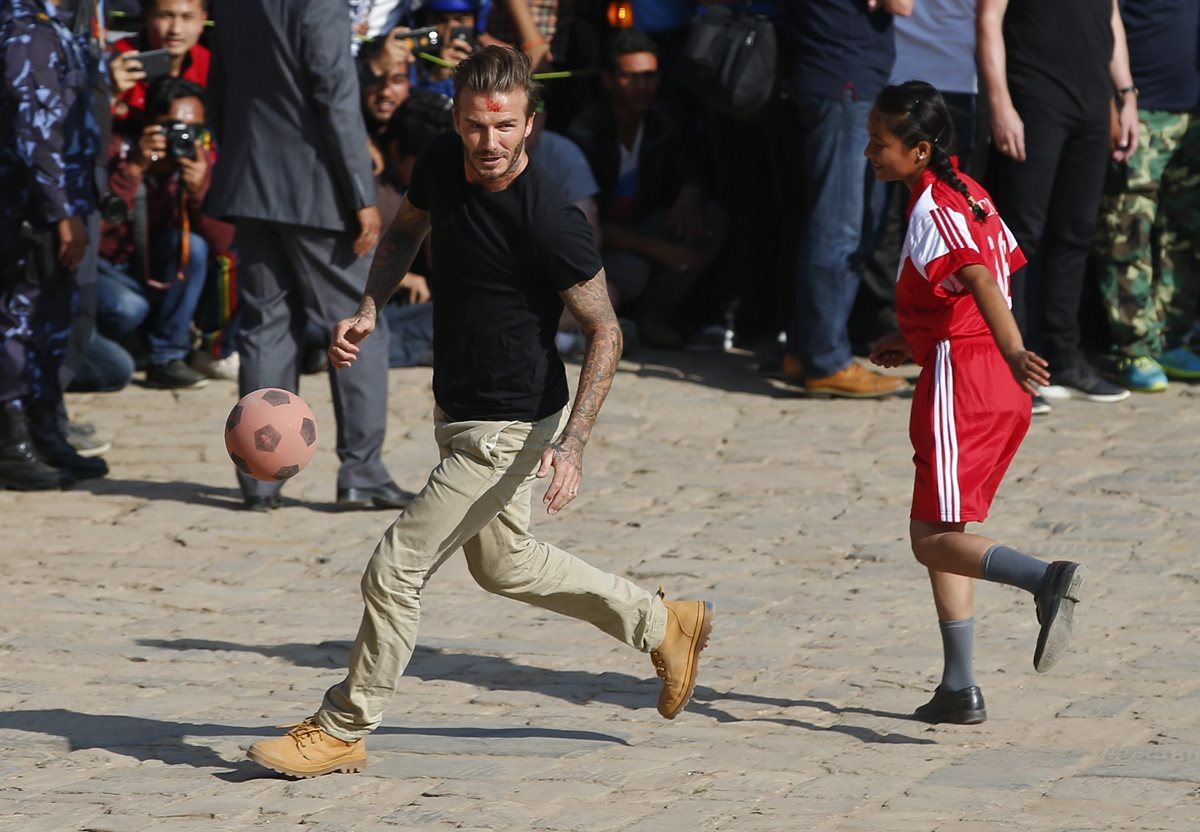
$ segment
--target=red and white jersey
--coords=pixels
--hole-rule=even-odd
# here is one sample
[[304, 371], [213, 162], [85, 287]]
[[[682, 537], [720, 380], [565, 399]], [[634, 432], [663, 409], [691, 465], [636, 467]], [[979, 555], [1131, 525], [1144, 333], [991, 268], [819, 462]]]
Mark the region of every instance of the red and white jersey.
[[982, 265], [992, 272], [1011, 307], [1010, 276], [1027, 262], [1011, 232], [998, 215], [987, 192], [966, 174], [958, 173], [972, 196], [988, 215], [982, 223], [975, 218], [966, 198], [926, 169], [914, 190], [909, 207], [909, 224], [902, 252], [897, 280], [897, 313], [899, 324], [917, 362], [924, 365], [939, 342], [950, 339], [989, 335], [989, 330], [971, 294], [956, 280], [955, 273], [967, 265]]

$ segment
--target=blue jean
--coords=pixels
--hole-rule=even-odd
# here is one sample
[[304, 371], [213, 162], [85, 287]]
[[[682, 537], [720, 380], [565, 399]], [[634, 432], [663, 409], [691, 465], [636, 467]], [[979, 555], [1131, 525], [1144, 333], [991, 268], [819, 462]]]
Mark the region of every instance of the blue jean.
[[798, 241], [795, 305], [787, 333], [787, 352], [801, 359], [808, 377], [825, 377], [846, 368], [853, 360], [847, 324], [861, 278], [865, 169], [863, 152], [868, 140], [867, 119], [873, 102], [856, 100], [849, 88], [839, 100], [803, 95], [796, 100], [805, 141], [800, 159], [805, 184], [801, 194], [803, 209]]
[[95, 332], [92, 336], [82, 363], [74, 374], [68, 389], [72, 392], [113, 392], [124, 388], [130, 381], [135, 369], [135, 362], [126, 349], [118, 343], [106, 337], [99, 332]]
[[168, 286], [164, 289], [149, 287], [135, 275], [131, 264], [115, 264], [100, 259], [98, 285], [98, 317], [100, 333], [118, 341], [146, 320], [150, 364], [159, 364], [178, 359], [186, 359], [191, 349], [190, 327], [205, 280], [208, 258], [208, 244], [200, 235], [189, 233], [190, 256], [183, 280], [177, 280], [180, 233], [174, 231], [154, 236], [150, 246], [151, 273]]

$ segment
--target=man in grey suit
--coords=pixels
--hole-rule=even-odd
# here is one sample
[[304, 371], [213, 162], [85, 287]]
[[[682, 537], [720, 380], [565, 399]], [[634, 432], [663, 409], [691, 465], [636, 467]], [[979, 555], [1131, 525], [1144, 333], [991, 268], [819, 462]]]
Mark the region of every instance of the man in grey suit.
[[[311, 319], [329, 332], [337, 321], [353, 314], [365, 287], [370, 255], [379, 237], [380, 222], [356, 73], [350, 50], [351, 30], [344, 3], [321, 0], [239, 0], [215, 4], [207, 107], [220, 150], [207, 203], [208, 213], [236, 221], [242, 318], [239, 336], [241, 395], [266, 386], [297, 390], [306, 320]], [[394, 485], [381, 459], [387, 412], [387, 337], [368, 344], [353, 368], [330, 373], [337, 427], [338, 503], [350, 507], [402, 508], [412, 495]], [[278, 505], [280, 484], [260, 482], [238, 472], [246, 508], [262, 512]]]

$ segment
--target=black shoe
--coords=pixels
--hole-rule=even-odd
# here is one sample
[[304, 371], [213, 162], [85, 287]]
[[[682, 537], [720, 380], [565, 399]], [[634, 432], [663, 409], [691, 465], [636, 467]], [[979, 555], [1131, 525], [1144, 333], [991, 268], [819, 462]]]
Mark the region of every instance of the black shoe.
[[404, 509], [416, 495], [400, 488], [394, 482], [390, 481], [382, 485], [371, 487], [356, 487], [338, 488], [337, 493], [337, 504], [347, 508], [367, 508]]
[[206, 386], [208, 379], [202, 374], [197, 372], [190, 367], [181, 359], [175, 359], [162, 363], [150, 363], [146, 369], [146, 386], [161, 389], [196, 389]]
[[1055, 561], [1049, 567], [1043, 587], [1034, 595], [1038, 621], [1041, 625], [1034, 656], [1034, 667], [1037, 672], [1046, 672], [1059, 660], [1068, 647], [1071, 636], [1074, 605], [1080, 600], [1084, 579], [1084, 567], [1080, 564], [1067, 561]]
[[68, 470], [74, 478], [80, 480], [104, 477], [108, 472], [108, 467], [105, 461], [99, 457], [87, 458], [80, 455], [70, 444], [60, 430], [58, 417], [55, 411], [45, 406], [37, 406], [29, 411], [29, 429], [37, 453], [46, 463], [55, 468]]
[[27, 416], [21, 408], [11, 403], [0, 407], [0, 488], [25, 491], [55, 490], [68, 487], [75, 482], [75, 477], [67, 470], [51, 466], [38, 455], [30, 434]]
[[984, 700], [979, 686], [972, 686], [956, 691], [947, 691], [939, 685], [928, 703], [917, 708], [914, 714], [915, 718], [929, 723], [976, 724], [984, 722], [987, 716]]
[[277, 508], [281, 505], [281, 496], [277, 494], [266, 496], [248, 496], [243, 498], [243, 509], [253, 512], [264, 513]]
[[1051, 384], [1042, 388], [1040, 392], [1046, 399], [1061, 400], [1072, 398], [1080, 398], [1099, 403], [1115, 403], [1129, 398], [1131, 394], [1129, 390], [1104, 379], [1094, 367], [1085, 361], [1081, 360], [1051, 369]]

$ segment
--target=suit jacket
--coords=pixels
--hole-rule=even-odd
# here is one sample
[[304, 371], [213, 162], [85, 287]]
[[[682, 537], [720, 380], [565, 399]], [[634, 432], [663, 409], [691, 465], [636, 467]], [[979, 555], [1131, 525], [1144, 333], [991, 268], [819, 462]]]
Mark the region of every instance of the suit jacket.
[[212, 55], [206, 97], [207, 113], [220, 152], [208, 198], [207, 213], [218, 218], [251, 218], [338, 231], [357, 231], [356, 211], [375, 202], [376, 197], [354, 61], [350, 52], [351, 30], [345, 3], [328, 0], [238, 0], [214, 4]]

